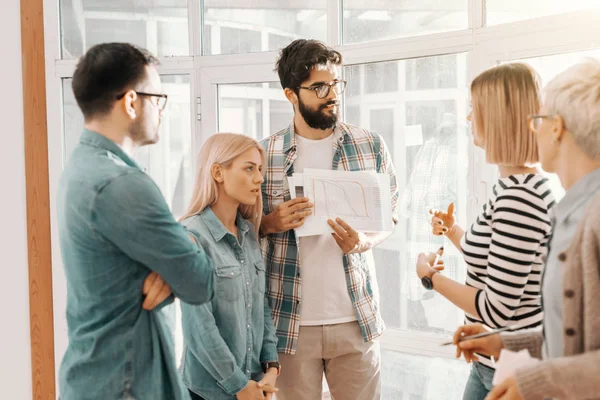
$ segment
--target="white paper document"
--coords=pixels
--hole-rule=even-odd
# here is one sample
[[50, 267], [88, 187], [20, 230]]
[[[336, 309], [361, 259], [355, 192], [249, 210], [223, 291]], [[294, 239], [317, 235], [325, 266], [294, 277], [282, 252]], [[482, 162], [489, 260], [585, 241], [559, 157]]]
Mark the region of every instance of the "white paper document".
[[495, 373], [492, 382], [494, 386], [513, 376], [518, 369], [532, 366], [540, 362], [539, 360], [532, 357], [527, 349], [522, 350], [518, 352], [515, 352], [504, 349], [500, 352], [499, 360], [495, 364]]
[[304, 220], [304, 225], [296, 229], [296, 235], [299, 237], [324, 234], [334, 232], [327, 223], [328, 219], [340, 218], [350, 225], [355, 230], [365, 232], [383, 232], [393, 230], [393, 223], [391, 213], [391, 205], [389, 176], [385, 174], [378, 174], [373, 171], [340, 171], [305, 169], [302, 174], [296, 174], [288, 178], [291, 198], [306, 196], [314, 205], [313, 214]]

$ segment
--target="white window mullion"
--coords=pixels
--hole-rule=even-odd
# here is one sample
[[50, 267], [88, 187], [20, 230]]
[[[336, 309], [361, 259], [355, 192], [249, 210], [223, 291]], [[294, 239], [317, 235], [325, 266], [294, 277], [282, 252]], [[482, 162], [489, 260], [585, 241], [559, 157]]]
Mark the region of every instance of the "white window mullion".
[[327, 0], [327, 41], [328, 45], [335, 47], [340, 46], [342, 43], [343, 16], [342, 13], [343, 8], [342, 7], [343, 0]]

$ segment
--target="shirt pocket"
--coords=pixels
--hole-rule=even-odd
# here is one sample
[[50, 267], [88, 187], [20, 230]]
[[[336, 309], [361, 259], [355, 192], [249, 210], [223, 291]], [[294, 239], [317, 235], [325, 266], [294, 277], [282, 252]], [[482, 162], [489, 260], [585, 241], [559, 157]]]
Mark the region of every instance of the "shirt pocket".
[[218, 299], [231, 302], [235, 302], [243, 296], [243, 283], [241, 266], [237, 265], [231, 265], [229, 266], [222, 266], [216, 269], [217, 281], [217, 285], [216, 294]]
[[273, 187], [268, 190], [263, 189], [262, 192], [264, 213], [267, 214], [273, 212], [278, 205], [282, 203], [291, 199], [290, 193], [289, 189], [285, 188], [281, 182], [281, 185], [277, 185]]
[[255, 288], [257, 289], [259, 293], [263, 294], [265, 291], [266, 282], [265, 269], [264, 261], [260, 260], [255, 262], [254, 263], [255, 277], [254, 281], [255, 283]]

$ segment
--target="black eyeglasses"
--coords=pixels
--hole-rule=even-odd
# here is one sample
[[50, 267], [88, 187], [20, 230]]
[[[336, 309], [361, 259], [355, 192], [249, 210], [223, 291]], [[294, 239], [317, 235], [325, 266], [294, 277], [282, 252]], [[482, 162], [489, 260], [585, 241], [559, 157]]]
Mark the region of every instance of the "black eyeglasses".
[[[157, 99], [156, 105], [159, 110], [159, 111], [163, 111], [165, 108], [167, 103], [168, 97], [168, 95], [164, 94], [156, 94], [141, 92], [136, 92], [139, 96], [156, 97]], [[116, 101], [121, 99], [125, 96], [127, 92], [124, 92], [116, 97]]]
[[298, 89], [303, 89], [310, 90], [314, 91], [317, 97], [321, 99], [326, 98], [329, 94], [332, 87], [337, 95], [339, 95], [343, 93], [346, 87], [347, 82], [343, 80], [337, 80], [330, 83], [326, 83], [315, 86], [306, 87], [302, 86], [299, 86]]

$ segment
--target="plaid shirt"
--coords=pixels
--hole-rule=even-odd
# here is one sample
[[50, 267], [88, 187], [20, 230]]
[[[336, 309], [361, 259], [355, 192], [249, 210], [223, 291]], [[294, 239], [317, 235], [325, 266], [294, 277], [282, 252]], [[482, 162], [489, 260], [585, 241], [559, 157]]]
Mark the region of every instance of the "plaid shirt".
[[[262, 249], [267, 271], [267, 290], [278, 338], [278, 351], [290, 354], [295, 354], [300, 325], [301, 287], [301, 270], [299, 260], [299, 242], [294, 230], [268, 235], [262, 240]], [[380, 136], [358, 127], [339, 122], [334, 132], [332, 170], [361, 171], [374, 170], [379, 173], [387, 173], [390, 178], [390, 192], [393, 218], [396, 223], [396, 206], [398, 202], [398, 193], [396, 177], [390, 156], [383, 140]], [[374, 266], [367, 262], [373, 258], [363, 254], [344, 254], [343, 262], [348, 290], [365, 341], [370, 341], [381, 335], [385, 327], [379, 311], [379, 295]], [[261, 141], [267, 156], [267, 165], [262, 190], [264, 214], [269, 214], [281, 203], [291, 200], [287, 178], [293, 174], [293, 164], [296, 157], [296, 139], [292, 122], [289, 127]]]

